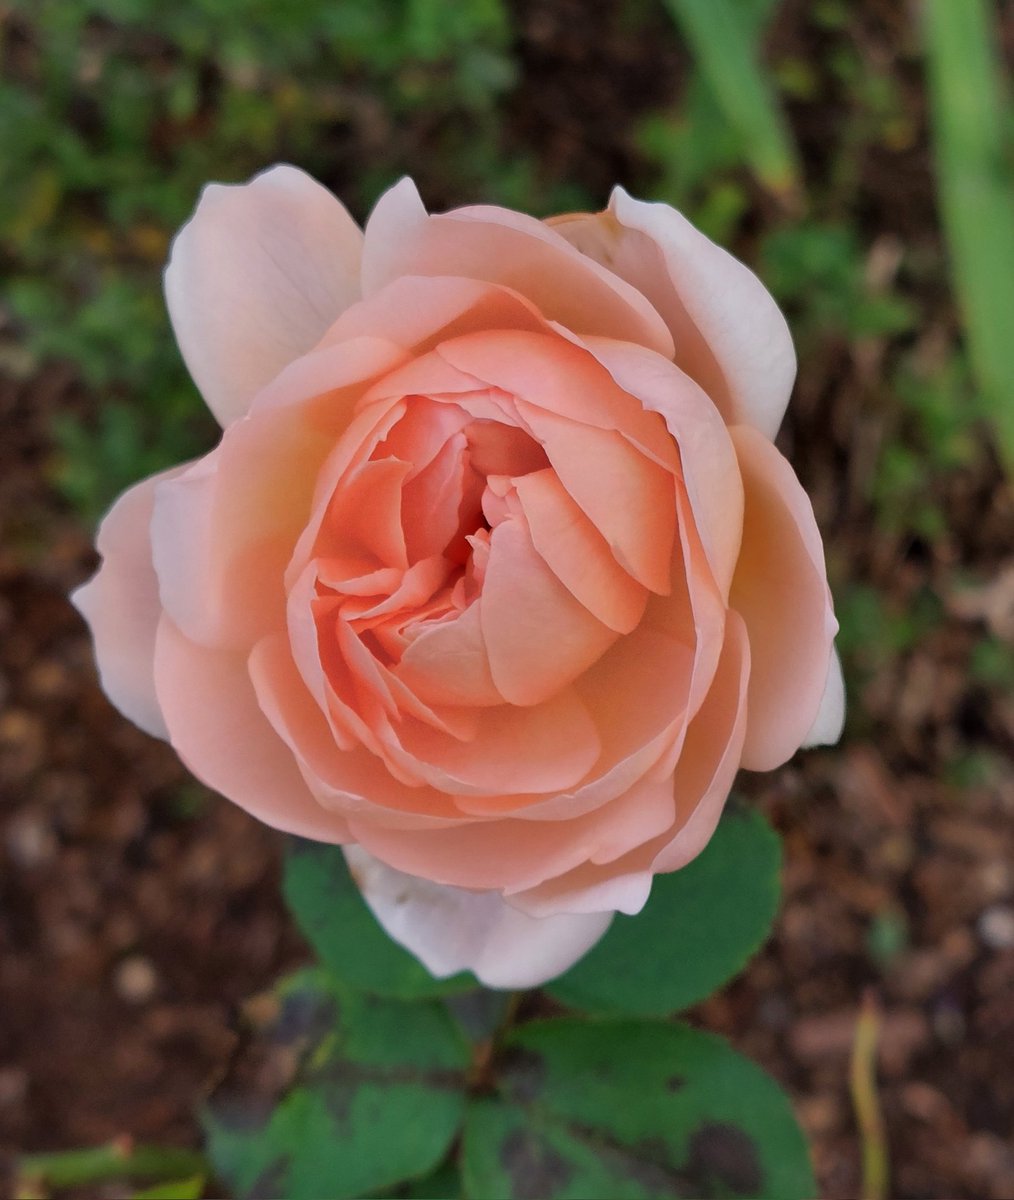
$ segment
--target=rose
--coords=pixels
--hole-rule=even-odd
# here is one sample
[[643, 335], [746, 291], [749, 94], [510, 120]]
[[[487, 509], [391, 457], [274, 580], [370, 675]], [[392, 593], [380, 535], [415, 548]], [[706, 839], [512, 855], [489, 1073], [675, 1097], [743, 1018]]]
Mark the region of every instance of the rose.
[[225, 432], [207, 457], [137, 484], [116, 502], [97, 535], [104, 564], [75, 600], [92, 626], [103, 687], [139, 726], [170, 741], [197, 777], [274, 827], [344, 845], [352, 871], [380, 922], [438, 975], [469, 967], [493, 986], [533, 985], [561, 972], [601, 936], [615, 911], [638, 912], [657, 873], [683, 867], [710, 839], [737, 768], [772, 769], [802, 745], [837, 738], [844, 706], [821, 543], [809, 502], [773, 441], [794, 378], [794, 355], [784, 320], [757, 278], [670, 208], [615, 192], [607, 212], [543, 221], [485, 206], [428, 216], [407, 179], [382, 196], [362, 234], [336, 199], [302, 172], [280, 165], [241, 187], [210, 186], [175, 242], [165, 279], [169, 310], [185, 362]]

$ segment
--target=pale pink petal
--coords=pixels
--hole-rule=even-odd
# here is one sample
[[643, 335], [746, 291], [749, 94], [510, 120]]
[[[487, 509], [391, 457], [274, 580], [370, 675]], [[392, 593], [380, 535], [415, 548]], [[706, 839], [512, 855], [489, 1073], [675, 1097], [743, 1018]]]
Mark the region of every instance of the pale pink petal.
[[786, 459], [764, 437], [748, 426], [737, 426], [731, 430], [742, 470], [746, 497], [742, 551], [729, 602], [744, 618], [749, 633], [752, 663], [748, 707], [748, 724], [742, 764], [751, 770], [769, 770], [786, 761], [801, 745], [818, 716], [827, 681], [834, 636], [837, 630], [826, 579], [821, 540], [808, 499]]
[[802, 747], [834, 744], [839, 740], [844, 726], [845, 706], [845, 693], [841, 662], [836, 650], [832, 649], [825, 688], [815, 720], [803, 741]]
[[464, 209], [429, 217], [411, 180], [403, 179], [380, 198], [367, 223], [362, 262], [363, 293], [368, 296], [402, 275], [460, 276], [508, 286], [532, 301], [543, 314], [579, 332], [599, 333], [637, 341], [670, 356], [673, 342], [666, 325], [642, 294], [618, 277], [575, 251], [564, 238], [536, 219], [493, 206]]
[[140, 481], [120, 496], [101, 523], [97, 536], [97, 548], [103, 560], [92, 579], [75, 591], [71, 599], [91, 627], [101, 684], [112, 703], [127, 717], [146, 732], [163, 739], [168, 735], [155, 692], [153, 672], [156, 632], [162, 612], [157, 579], [152, 562], [151, 525], [155, 488], [160, 482], [174, 477], [186, 467], [178, 467]]
[[349, 846], [344, 850], [352, 874], [375, 916], [390, 936], [416, 956], [435, 977], [443, 978], [469, 969], [485, 986], [493, 988], [534, 988], [566, 970], [592, 947], [607, 930], [613, 913], [598, 913], [588, 916], [562, 916], [539, 919], [525, 915], [506, 903], [496, 891], [476, 892], [441, 885], [400, 872], [380, 862], [358, 846]]
[[643, 293], [666, 320], [676, 344], [675, 362], [704, 388], [728, 422], [749, 423], [772, 439], [781, 422], [795, 375], [796, 359], [787, 325], [772, 297], [749, 269], [709, 239], [669, 205], [637, 201], [619, 187], [614, 190], [607, 213], [560, 218], [552, 222], [553, 229]]
[[483, 638], [487, 648], [490, 670], [497, 689], [511, 704], [534, 705], [551, 698], [595, 662], [616, 639], [617, 633], [598, 620], [568, 591], [535, 550], [522, 517], [505, 521], [492, 530], [490, 554], [482, 594], [479, 600]]
[[280, 164], [241, 185], [208, 185], [191, 219], [175, 237], [165, 277], [166, 298], [175, 333], [186, 364], [214, 414], [224, 427], [245, 413], [256, 393], [289, 363], [313, 347], [339, 314], [359, 297], [359, 264], [363, 235], [340, 202], [324, 188], [295, 167]]
[[322, 807], [312, 795], [291, 752], [268, 722], [257, 700], [245, 655], [200, 646], [185, 636], [168, 617], [162, 617], [156, 638], [154, 675], [157, 698], [167, 726], [169, 740], [185, 764], [199, 780], [274, 828], [327, 842], [343, 842], [350, 838], [345, 820]]

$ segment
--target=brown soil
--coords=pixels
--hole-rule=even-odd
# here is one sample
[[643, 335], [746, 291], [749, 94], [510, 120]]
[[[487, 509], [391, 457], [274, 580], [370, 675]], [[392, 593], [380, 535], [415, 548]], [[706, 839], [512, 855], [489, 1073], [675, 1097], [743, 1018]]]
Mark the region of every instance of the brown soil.
[[[784, 445], [810, 492], [826, 539], [833, 585], [862, 579], [902, 613], [929, 593], [943, 612], [920, 644], [870, 668], [851, 695], [851, 732], [839, 748], [804, 754], [773, 776], [747, 778], [743, 787], [785, 834], [785, 903], [772, 941], [741, 978], [694, 1012], [694, 1019], [726, 1035], [788, 1087], [812, 1142], [823, 1196], [858, 1195], [861, 1151], [848, 1089], [848, 1062], [861, 998], [869, 990], [881, 1015], [879, 1084], [892, 1164], [892, 1196], [1014, 1198], [1014, 779], [1002, 765], [1014, 742], [1014, 699], [972, 679], [968, 655], [981, 636], [1014, 637], [1014, 510], [984, 441], [980, 464], [933, 483], [947, 506], [949, 534], [932, 544], [877, 532], [867, 500], [875, 450], [898, 418], [877, 381], [888, 347], [825, 346], [805, 360]], [[46, 483], [50, 417], [86, 402], [70, 372], [54, 366], [26, 382], [0, 382], [0, 896], [0, 1152], [93, 1145], [124, 1133], [164, 1143], [195, 1144], [194, 1106], [229, 1056], [229, 1021], [238, 1004], [306, 955], [277, 892], [280, 837], [189, 781], [171, 753], [121, 720], [98, 691], [85, 629], [65, 598], [94, 565], [89, 536]], [[924, 139], [890, 159], [874, 154], [864, 163], [863, 218], [878, 236], [937, 244]], [[540, 57], [567, 5], [519, 4], [532, 71], [565, 69]], [[626, 142], [616, 133], [592, 168], [587, 135], [569, 170], [592, 185], [624, 164]], [[825, 112], [815, 104], [792, 112], [798, 135], [819, 173]], [[554, 96], [548, 136], [569, 147], [582, 96]], [[950, 783], [949, 765], [964, 753], [986, 750], [997, 764], [974, 783]], [[888, 43], [893, 5], [869, 3], [871, 37]], [[891, 928], [901, 931], [899, 947], [878, 957], [872, 941]], [[529, 99], [516, 116], [521, 136], [537, 112]], [[940, 321], [954, 322], [943, 297]]]

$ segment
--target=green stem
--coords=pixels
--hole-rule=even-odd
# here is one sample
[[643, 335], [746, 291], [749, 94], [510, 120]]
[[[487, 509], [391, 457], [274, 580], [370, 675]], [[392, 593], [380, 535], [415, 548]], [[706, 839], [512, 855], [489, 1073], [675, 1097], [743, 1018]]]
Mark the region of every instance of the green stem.
[[43, 1183], [52, 1188], [65, 1188], [125, 1178], [152, 1179], [173, 1179], [209, 1172], [208, 1164], [200, 1152], [179, 1148], [145, 1145], [135, 1146], [129, 1137], [121, 1137], [101, 1147], [25, 1155], [18, 1160], [19, 1191], [24, 1191], [35, 1183]]

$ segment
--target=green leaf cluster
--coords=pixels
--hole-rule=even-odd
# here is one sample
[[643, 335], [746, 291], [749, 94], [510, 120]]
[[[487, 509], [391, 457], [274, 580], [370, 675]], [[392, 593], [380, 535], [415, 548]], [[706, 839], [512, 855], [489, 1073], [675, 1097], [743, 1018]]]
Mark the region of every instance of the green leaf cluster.
[[[481, 990], [468, 974], [437, 981], [375, 924], [336, 847], [294, 841], [286, 862], [285, 895], [321, 964], [292, 976], [250, 1007], [244, 1047], [204, 1113], [209, 1158], [225, 1187], [239, 1199], [273, 1194], [292, 1200], [364, 1196], [511, 1198], [809, 1196], [814, 1190], [805, 1144], [785, 1096], [772, 1081], [718, 1038], [668, 1019], [725, 982], [759, 946], [777, 906], [780, 851], [776, 836], [758, 815], [733, 805], [704, 853], [684, 870], [659, 879], [642, 915], [619, 918], [591, 954], [539, 994], [522, 998]], [[555, 1001], [571, 1011], [556, 1016]]]

